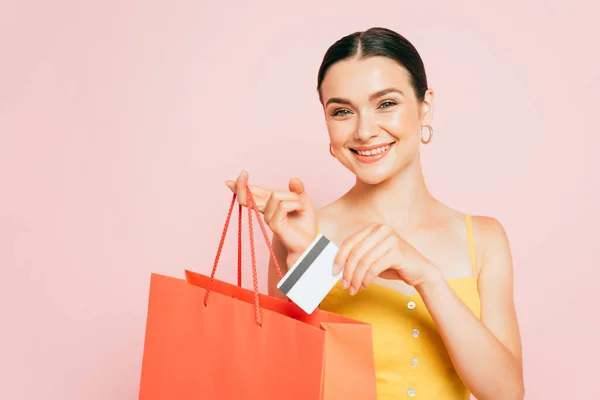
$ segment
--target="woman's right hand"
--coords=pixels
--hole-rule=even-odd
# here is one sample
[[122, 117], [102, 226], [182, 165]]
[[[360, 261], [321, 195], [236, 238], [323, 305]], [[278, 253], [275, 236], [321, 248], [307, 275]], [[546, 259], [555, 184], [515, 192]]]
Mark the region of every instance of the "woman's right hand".
[[264, 187], [248, 184], [248, 174], [245, 170], [235, 181], [226, 181], [226, 185], [236, 194], [239, 204], [247, 207], [246, 186], [248, 186], [255, 201], [257, 210], [263, 214], [266, 223], [288, 251], [288, 259], [297, 259], [308, 247], [317, 236], [318, 228], [318, 223], [316, 210], [306, 192], [302, 183], [299, 179], [291, 179], [289, 183], [289, 191], [276, 191]]

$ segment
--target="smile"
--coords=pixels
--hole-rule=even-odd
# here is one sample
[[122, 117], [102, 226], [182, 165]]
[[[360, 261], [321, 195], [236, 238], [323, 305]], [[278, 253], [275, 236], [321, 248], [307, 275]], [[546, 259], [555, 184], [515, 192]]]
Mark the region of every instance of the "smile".
[[362, 163], [370, 163], [375, 162], [380, 160], [388, 153], [390, 148], [395, 144], [395, 142], [381, 145], [365, 147], [359, 147], [350, 149], [354, 155], [357, 160]]

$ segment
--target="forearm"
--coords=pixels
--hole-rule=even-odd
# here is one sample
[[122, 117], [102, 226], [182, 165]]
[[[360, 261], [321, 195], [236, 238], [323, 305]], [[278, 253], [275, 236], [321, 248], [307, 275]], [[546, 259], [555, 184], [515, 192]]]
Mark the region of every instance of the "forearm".
[[438, 273], [434, 273], [421, 284], [417, 288], [437, 327], [458, 373], [465, 384], [477, 399], [482, 400], [522, 399], [524, 395], [522, 371], [520, 366], [520, 362], [466, 306], [456, 295], [442, 276]]

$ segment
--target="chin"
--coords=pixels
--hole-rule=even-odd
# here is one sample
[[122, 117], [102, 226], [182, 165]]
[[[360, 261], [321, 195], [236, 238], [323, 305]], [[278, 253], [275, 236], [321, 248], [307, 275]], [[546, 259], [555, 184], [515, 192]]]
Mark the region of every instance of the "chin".
[[359, 181], [369, 185], [377, 185], [390, 180], [399, 175], [413, 164], [414, 159], [411, 160], [395, 158], [396, 159], [380, 160], [385, 162], [368, 165], [353, 164], [350, 169]]
[[388, 168], [388, 169], [379, 171], [375, 170], [376, 171], [357, 170], [353, 171], [355, 174], [358, 180], [366, 184], [371, 185], [377, 185], [382, 183], [390, 179], [395, 175], [394, 171]]

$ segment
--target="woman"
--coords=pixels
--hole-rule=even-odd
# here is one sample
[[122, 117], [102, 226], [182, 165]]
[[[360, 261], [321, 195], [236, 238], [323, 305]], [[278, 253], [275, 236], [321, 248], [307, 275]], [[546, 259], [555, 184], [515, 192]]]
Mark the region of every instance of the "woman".
[[[470, 392], [479, 399], [522, 399], [524, 395], [520, 336], [513, 300], [513, 270], [508, 240], [501, 224], [493, 218], [466, 215], [452, 209], [433, 197], [425, 185], [419, 158], [420, 146], [431, 141], [434, 93], [428, 86], [423, 64], [417, 51], [405, 38], [388, 29], [375, 28], [344, 37], [331, 46], [325, 55], [318, 76], [318, 93], [324, 109], [330, 140], [330, 153], [357, 177], [354, 186], [337, 200], [317, 212], [299, 180], [290, 180], [288, 193], [250, 185], [258, 208], [274, 233], [273, 244], [280, 265], [290, 268], [320, 232], [340, 247], [332, 274], [343, 270], [343, 278], [322, 302], [322, 309], [367, 322], [372, 325], [379, 398], [468, 399]], [[236, 181], [227, 181], [227, 185], [236, 193], [241, 204], [246, 205], [245, 189], [249, 175], [243, 171]], [[270, 263], [269, 294], [285, 298], [276, 287], [278, 277]]]

